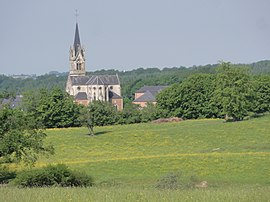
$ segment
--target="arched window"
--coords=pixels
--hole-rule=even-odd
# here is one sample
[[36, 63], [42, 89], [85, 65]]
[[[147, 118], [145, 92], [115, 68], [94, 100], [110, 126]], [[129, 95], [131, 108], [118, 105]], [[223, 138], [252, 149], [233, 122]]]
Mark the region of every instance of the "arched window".
[[76, 68], [77, 70], [81, 70], [81, 64], [77, 62], [76, 64]]

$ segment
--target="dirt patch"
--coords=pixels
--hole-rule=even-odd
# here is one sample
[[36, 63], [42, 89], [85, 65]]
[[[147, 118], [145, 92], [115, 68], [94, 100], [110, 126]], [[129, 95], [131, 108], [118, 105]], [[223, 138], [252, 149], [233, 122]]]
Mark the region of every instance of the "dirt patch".
[[170, 118], [163, 118], [152, 121], [152, 123], [158, 124], [162, 123], [173, 122], [180, 122], [184, 120], [181, 118], [176, 117], [172, 117]]
[[196, 188], [207, 188], [208, 186], [208, 182], [207, 181], [203, 181], [195, 185]]

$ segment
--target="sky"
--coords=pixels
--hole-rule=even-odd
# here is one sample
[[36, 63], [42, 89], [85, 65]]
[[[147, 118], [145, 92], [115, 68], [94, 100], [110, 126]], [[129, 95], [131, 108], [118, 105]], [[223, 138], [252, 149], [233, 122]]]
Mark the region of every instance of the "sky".
[[264, 0], [72, 0], [8, 0], [0, 0], [0, 60], [0, 74], [35, 74], [40, 75], [52, 71], [69, 72], [69, 48], [73, 44], [76, 20], [75, 13], [76, 8], [79, 14], [78, 19], [81, 43], [86, 51], [86, 71], [92, 71], [103, 69], [132, 70], [130, 69], [155, 67], [159, 68], [215, 64], [221, 61], [229, 61], [233, 63], [250, 63], [270, 59], [270, 0]]

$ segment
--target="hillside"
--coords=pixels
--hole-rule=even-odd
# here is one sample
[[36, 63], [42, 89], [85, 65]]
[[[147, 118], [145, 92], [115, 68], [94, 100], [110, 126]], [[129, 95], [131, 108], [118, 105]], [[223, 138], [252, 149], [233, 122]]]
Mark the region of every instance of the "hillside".
[[[111, 74], [118, 74], [121, 81], [122, 89], [122, 93], [123, 97], [128, 98], [132, 98], [136, 90], [145, 85], [170, 85], [174, 83], [181, 82], [185, 78], [192, 74], [201, 73], [214, 73], [217, 64], [209, 65], [211, 64], [202, 66], [184, 67], [163, 68], [162, 70], [158, 68], [148, 68], [146, 69], [140, 68], [133, 70], [128, 71], [108, 70], [101, 70], [93, 72], [89, 72], [88, 74], [98, 75]], [[66, 84], [67, 74], [63, 74], [65, 73], [55, 75], [50, 73], [45, 75], [38, 76], [34, 78], [20, 79], [16, 79], [8, 76], [0, 75], [0, 93], [4, 91], [9, 91], [17, 93], [21, 93], [25, 91], [37, 89], [44, 88], [50, 89], [54, 87], [58, 87], [64, 89]], [[252, 74], [270, 74], [270, 60], [266, 60], [246, 65], [250, 67]]]
[[48, 164], [64, 163], [74, 169], [86, 172], [94, 177], [98, 183], [106, 183], [111, 182], [123, 184], [142, 185], [153, 186], [158, 179], [168, 173], [181, 171], [187, 174], [196, 174], [200, 179], [209, 181], [210, 185], [221, 186], [225, 184], [269, 184], [269, 180], [270, 150], [270, 115], [246, 121], [231, 123], [225, 123], [221, 120], [195, 120], [185, 121], [178, 123], [156, 124], [151, 123], [145, 124], [124, 125], [101, 127], [95, 128], [97, 136], [93, 137], [88, 136], [86, 128], [52, 129], [47, 131], [48, 136], [47, 141], [55, 144], [56, 154], [48, 159], [44, 158], [37, 162], [38, 167]]

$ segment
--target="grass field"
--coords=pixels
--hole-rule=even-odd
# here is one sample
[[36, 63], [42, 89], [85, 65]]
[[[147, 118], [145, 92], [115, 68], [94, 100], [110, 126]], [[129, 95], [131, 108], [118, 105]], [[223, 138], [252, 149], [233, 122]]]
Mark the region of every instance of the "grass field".
[[[211, 201], [225, 201], [221, 199], [232, 201], [268, 201], [270, 197], [270, 115], [236, 123], [225, 123], [221, 120], [194, 120], [175, 123], [153, 124], [154, 123], [100, 127], [95, 128], [96, 136], [92, 137], [88, 136], [86, 128], [53, 129], [47, 131], [48, 136], [47, 141], [54, 145], [56, 154], [47, 159], [43, 157], [35, 165], [39, 167], [49, 164], [65, 163], [72, 169], [83, 171], [94, 177], [97, 186], [89, 189], [65, 189], [61, 188], [27, 189], [0, 188], [0, 197], [10, 195], [13, 191], [23, 201], [22, 195], [27, 198], [32, 196], [41, 197], [43, 192], [56, 197], [50, 201], [59, 201], [59, 197], [67, 200], [67, 193], [71, 193], [71, 201], [84, 201], [76, 197], [88, 195], [94, 201], [147, 201], [150, 197], [154, 202], [156, 198], [162, 201], [175, 201], [179, 197], [188, 202], [194, 196], [194, 200]], [[167, 173], [180, 171], [187, 175], [196, 175], [201, 180], [208, 181], [209, 187], [204, 190], [191, 190], [161, 191], [154, 188], [156, 181]], [[106, 200], [106, 194], [116, 198], [112, 200]], [[120, 195], [124, 198], [119, 199]]]
[[134, 201], [141, 202], [146, 202], [151, 201], [155, 202], [159, 201], [164, 202], [175, 202], [179, 201], [184, 202], [196, 201], [205, 202], [216, 202], [220, 201], [225, 202], [229, 201], [232, 202], [267, 202], [270, 198], [270, 188], [262, 187], [252, 187], [234, 187], [222, 189], [211, 188], [203, 190], [196, 189], [194, 190], [156, 190], [152, 189], [126, 188], [117, 188], [113, 187], [105, 188], [95, 188], [97, 187], [89, 188], [38, 188], [32, 189], [4, 188], [0, 189], [0, 202], [13, 201], [26, 202], [33, 201], [38, 202], [42, 201], [61, 202], [59, 201], [68, 202], [66, 201], [91, 202], [130, 202]]

